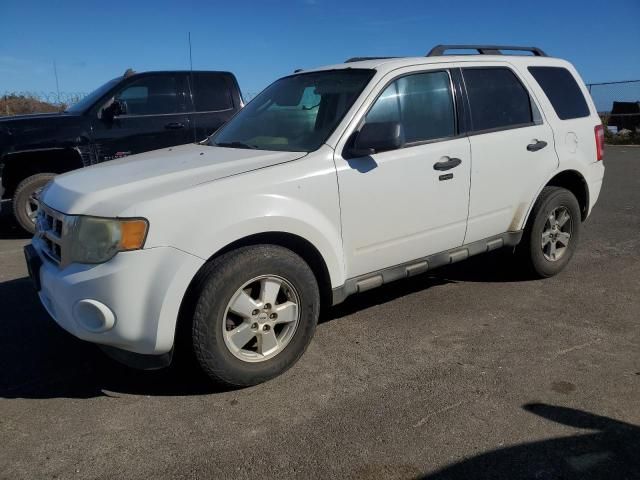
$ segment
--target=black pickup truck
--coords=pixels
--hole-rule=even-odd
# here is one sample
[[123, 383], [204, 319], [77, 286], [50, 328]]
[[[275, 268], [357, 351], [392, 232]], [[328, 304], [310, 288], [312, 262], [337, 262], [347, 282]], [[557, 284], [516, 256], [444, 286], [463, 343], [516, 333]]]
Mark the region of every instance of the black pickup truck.
[[53, 114], [24, 115], [0, 118], [0, 200], [13, 199], [13, 210], [18, 223], [28, 231], [33, 232], [37, 205], [34, 196], [54, 175], [105, 161], [151, 150], [203, 140], [215, 131], [244, 105], [235, 75], [228, 72], [194, 71], [173, 71], [134, 73], [129, 69], [125, 74], [106, 83], [64, 112]]

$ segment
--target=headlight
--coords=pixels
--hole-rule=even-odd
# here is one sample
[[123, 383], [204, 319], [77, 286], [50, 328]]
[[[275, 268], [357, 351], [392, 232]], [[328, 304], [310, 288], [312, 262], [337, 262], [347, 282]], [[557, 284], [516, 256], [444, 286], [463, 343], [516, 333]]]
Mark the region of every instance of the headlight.
[[148, 221], [144, 219], [113, 219], [85, 216], [70, 217], [70, 222], [68, 230], [69, 261], [81, 263], [103, 263], [109, 260], [119, 252], [139, 249], [143, 247], [148, 229]]

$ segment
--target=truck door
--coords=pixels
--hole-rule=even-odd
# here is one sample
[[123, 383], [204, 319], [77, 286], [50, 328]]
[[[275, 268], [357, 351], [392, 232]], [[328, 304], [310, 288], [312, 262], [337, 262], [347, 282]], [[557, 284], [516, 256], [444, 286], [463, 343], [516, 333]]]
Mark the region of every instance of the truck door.
[[[193, 136], [186, 104], [186, 77], [179, 73], [152, 73], [134, 76], [129, 81], [125, 81], [121, 87], [100, 109], [93, 123], [92, 134], [92, 142], [99, 162], [171, 146], [193, 142]], [[113, 102], [118, 102], [122, 111], [111, 117], [103, 113]]]
[[190, 87], [191, 101], [190, 115], [195, 133], [195, 141], [201, 141], [213, 133], [231, 118], [236, 111], [241, 107], [241, 100], [235, 79], [229, 74], [220, 72], [194, 72], [188, 75], [188, 82]]

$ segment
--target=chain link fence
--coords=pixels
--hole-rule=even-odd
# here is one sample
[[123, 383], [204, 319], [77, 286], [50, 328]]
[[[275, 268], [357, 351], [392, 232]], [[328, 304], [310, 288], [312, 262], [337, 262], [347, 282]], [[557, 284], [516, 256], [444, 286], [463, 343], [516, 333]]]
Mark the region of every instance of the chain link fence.
[[[640, 144], [640, 80], [629, 80], [586, 84], [606, 128], [607, 143]], [[4, 92], [0, 98], [0, 116], [33, 113], [61, 111], [83, 98], [87, 94], [83, 92]], [[251, 100], [260, 92], [252, 91], [243, 93], [245, 103]]]
[[[4, 92], [0, 97], [0, 116], [4, 116], [35, 113], [45, 113], [61, 111], [76, 103], [87, 95], [83, 92], [44, 92], [22, 91], [13, 91], [11, 92]], [[259, 91], [243, 92], [244, 103], [247, 103], [260, 93]]]
[[586, 84], [603, 122], [606, 126], [605, 133], [607, 143], [616, 144], [640, 144], [640, 80], [630, 80], [626, 81], [605, 82]]

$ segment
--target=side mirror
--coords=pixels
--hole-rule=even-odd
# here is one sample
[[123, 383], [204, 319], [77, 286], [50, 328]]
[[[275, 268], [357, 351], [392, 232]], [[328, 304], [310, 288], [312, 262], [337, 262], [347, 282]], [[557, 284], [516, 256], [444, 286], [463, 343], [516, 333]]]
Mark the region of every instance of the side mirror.
[[404, 138], [402, 126], [399, 122], [382, 122], [378, 123], [365, 123], [353, 140], [352, 146], [349, 150], [350, 157], [361, 157], [384, 151], [392, 150], [400, 148], [404, 142]]
[[126, 102], [122, 100], [116, 99], [106, 107], [102, 109], [101, 116], [102, 119], [108, 122], [112, 122], [115, 117], [121, 115], [125, 115], [127, 112], [127, 106]]

